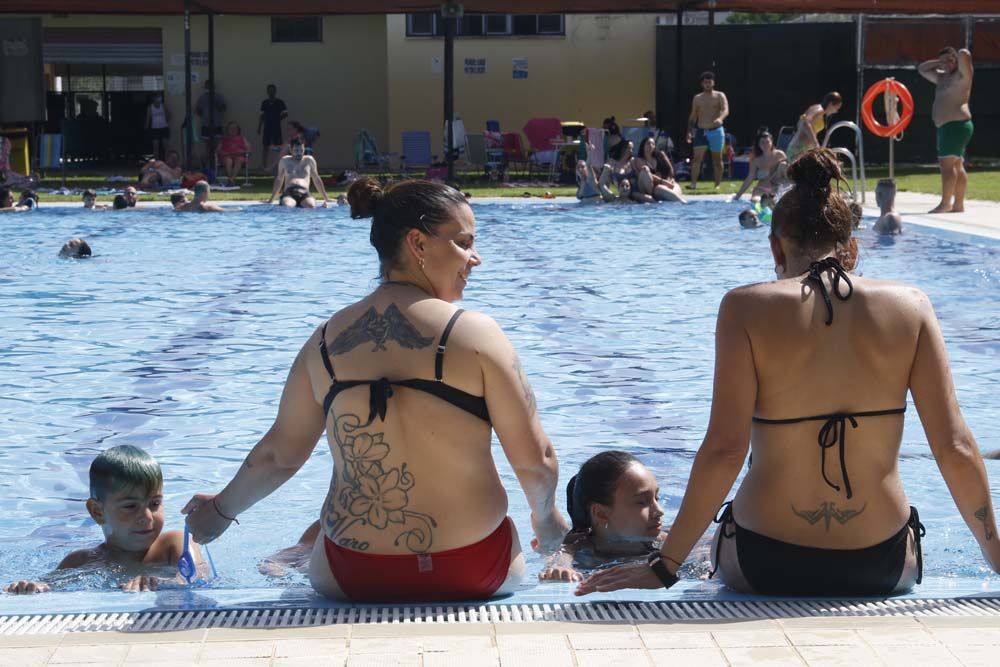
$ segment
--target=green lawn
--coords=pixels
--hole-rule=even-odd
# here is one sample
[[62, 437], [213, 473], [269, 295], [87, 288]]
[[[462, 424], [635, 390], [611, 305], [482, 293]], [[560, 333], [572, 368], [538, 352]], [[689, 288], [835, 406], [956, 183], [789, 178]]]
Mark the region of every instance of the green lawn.
[[[549, 192], [558, 196], [574, 196], [575, 186], [548, 186], [541, 184], [524, 187], [500, 187], [494, 182], [459, 176], [458, 185], [473, 197], [523, 197], [525, 192], [537, 197]], [[896, 178], [899, 189], [936, 194], [940, 192], [940, 176], [935, 166], [907, 166], [896, 169]], [[1000, 169], [972, 169], [969, 173], [968, 198], [995, 201], [1000, 201]], [[251, 184], [236, 191], [214, 191], [212, 197], [217, 200], [263, 200], [270, 195], [272, 181], [271, 177], [251, 176]], [[67, 178], [66, 186], [72, 189], [122, 187], [122, 183], [108, 184], [101, 175], [74, 175]], [[872, 190], [877, 179], [887, 177], [887, 169], [882, 166], [867, 169], [868, 189]], [[50, 201], [79, 201], [79, 196], [62, 196], [43, 192], [41, 198], [43, 203]], [[718, 193], [734, 195], [740, 185], [740, 181], [724, 181]], [[696, 193], [709, 194], [716, 192], [711, 182], [702, 180]], [[61, 178], [53, 178], [42, 181], [40, 188], [59, 188], [62, 184]], [[344, 187], [329, 188], [331, 198], [344, 191]], [[166, 195], [146, 195], [160, 199], [166, 199]], [[110, 197], [99, 197], [100, 202], [110, 201]]]

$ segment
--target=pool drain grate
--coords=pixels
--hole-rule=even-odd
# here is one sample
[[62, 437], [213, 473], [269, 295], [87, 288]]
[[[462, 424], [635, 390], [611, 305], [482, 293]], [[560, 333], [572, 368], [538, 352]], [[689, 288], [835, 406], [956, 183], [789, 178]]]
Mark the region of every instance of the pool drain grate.
[[0, 616], [0, 635], [31, 635], [79, 632], [165, 632], [214, 628], [276, 629], [342, 624], [380, 624], [409, 623], [422, 624], [550, 622], [617, 622], [630, 623], [823, 617], [884, 617], [903, 616], [1000, 617], [1000, 598], [967, 598], [959, 599], [867, 600], [863, 601], [811, 600], [666, 602], [613, 602], [550, 604], [424, 606], [317, 608], [268, 608], [220, 610]]

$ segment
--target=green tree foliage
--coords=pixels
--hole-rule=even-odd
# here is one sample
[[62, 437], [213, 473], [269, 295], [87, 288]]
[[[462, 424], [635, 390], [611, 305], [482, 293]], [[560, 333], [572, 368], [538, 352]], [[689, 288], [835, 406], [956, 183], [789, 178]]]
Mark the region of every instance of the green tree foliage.
[[802, 14], [790, 13], [774, 13], [732, 12], [726, 19], [726, 23], [739, 24], [771, 24], [792, 21], [802, 16]]

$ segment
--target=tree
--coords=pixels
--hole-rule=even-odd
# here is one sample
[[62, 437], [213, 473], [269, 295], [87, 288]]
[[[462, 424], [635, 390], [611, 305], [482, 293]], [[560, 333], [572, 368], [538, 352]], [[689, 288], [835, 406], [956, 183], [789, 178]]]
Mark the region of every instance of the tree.
[[726, 19], [726, 23], [739, 24], [771, 24], [792, 21], [800, 18], [804, 14], [794, 13], [775, 13], [731, 12]]

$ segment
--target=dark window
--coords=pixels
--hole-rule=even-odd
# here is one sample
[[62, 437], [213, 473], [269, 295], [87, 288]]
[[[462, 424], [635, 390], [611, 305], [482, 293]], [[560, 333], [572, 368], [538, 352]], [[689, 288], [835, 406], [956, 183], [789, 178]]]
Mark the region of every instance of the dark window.
[[563, 34], [564, 30], [563, 25], [563, 16], [558, 14], [541, 14], [537, 16], [538, 22], [538, 34]]
[[408, 23], [407, 28], [407, 34], [413, 36], [431, 36], [435, 35], [435, 15], [428, 13], [422, 13], [420, 14], [409, 14], [407, 18]]
[[[560, 14], [466, 14], [457, 22], [456, 35], [461, 37], [547, 35], [565, 35], [564, 17]], [[407, 14], [406, 33], [407, 37], [441, 37], [444, 33], [444, 21], [434, 13]]]
[[322, 17], [272, 17], [271, 22], [272, 34], [271, 38], [273, 43], [286, 42], [322, 42]]
[[486, 33], [492, 35], [503, 35], [508, 34], [508, 16], [505, 14], [490, 14], [486, 16]]
[[484, 34], [483, 27], [483, 15], [479, 14], [465, 14], [460, 21], [460, 26], [457, 34], [465, 36], [481, 36]]
[[538, 34], [537, 23], [537, 15], [521, 15], [519, 14], [512, 17], [512, 34], [517, 35], [534, 35]]

